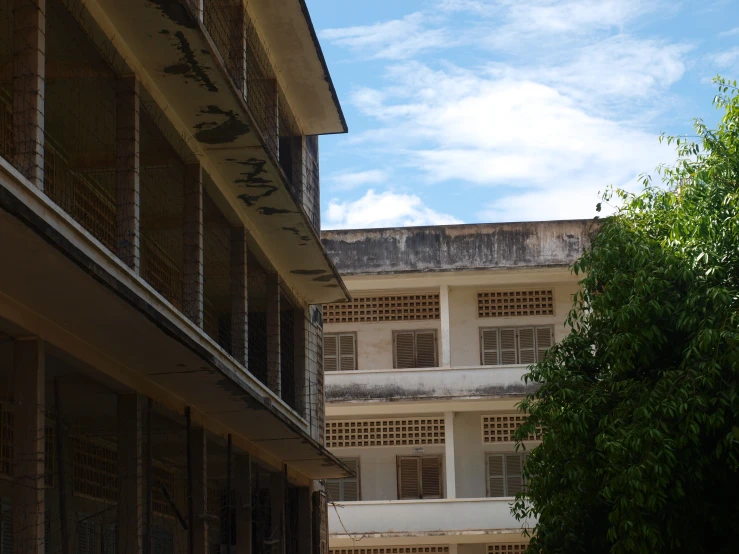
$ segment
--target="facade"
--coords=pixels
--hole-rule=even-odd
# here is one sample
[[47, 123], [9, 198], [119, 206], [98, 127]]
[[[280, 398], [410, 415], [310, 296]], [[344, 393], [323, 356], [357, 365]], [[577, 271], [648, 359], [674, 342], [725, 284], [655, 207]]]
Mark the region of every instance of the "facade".
[[[356, 473], [356, 477], [328, 480], [330, 549], [333, 554], [387, 554], [442, 553], [487, 554], [523, 551], [527, 542], [522, 530], [534, 522], [517, 522], [510, 512], [512, 497], [525, 486], [520, 473], [525, 451], [516, 451], [512, 435], [522, 419], [514, 406], [530, 388], [522, 381], [527, 365], [542, 358], [548, 347], [568, 333], [564, 321], [577, 288], [577, 278], [567, 269], [587, 244], [592, 221], [560, 221], [554, 222], [451, 226], [323, 232], [323, 242], [353, 296], [351, 303], [324, 305], [324, 366], [326, 370], [327, 447]], [[540, 436], [531, 436], [526, 448], [537, 446]]]
[[321, 304], [347, 300], [347, 291], [320, 242], [318, 135], [347, 130], [304, 0], [0, 0], [0, 553], [113, 553], [124, 554], [324, 552], [327, 546], [326, 499], [320, 480], [352, 474], [324, 446], [322, 337]]

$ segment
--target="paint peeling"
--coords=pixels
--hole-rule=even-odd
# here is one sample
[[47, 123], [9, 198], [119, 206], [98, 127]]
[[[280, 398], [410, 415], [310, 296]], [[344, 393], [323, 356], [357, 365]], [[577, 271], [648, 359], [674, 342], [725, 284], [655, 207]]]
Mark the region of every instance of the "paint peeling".
[[179, 0], [149, 0], [150, 4], [155, 6], [162, 14], [164, 16], [176, 24], [191, 29], [196, 29], [198, 25], [187, 9], [183, 2]]
[[269, 207], [261, 207], [257, 209], [261, 215], [265, 215], [269, 216], [283, 214], [291, 214], [298, 213], [297, 211], [277, 208]]
[[174, 35], [176, 41], [175, 46], [181, 52], [181, 57], [178, 63], [166, 67], [162, 70], [167, 74], [176, 75], [180, 75], [186, 78], [192, 79], [199, 83], [199, 86], [211, 92], [218, 92], [218, 88], [211, 80], [207, 72], [210, 68], [206, 66], [202, 66], [196, 58], [194, 53], [187, 39], [182, 31], [177, 31]]
[[209, 105], [199, 110], [200, 115], [216, 115], [223, 116], [226, 120], [216, 121], [210, 121], [202, 122], [194, 126], [197, 130], [194, 135], [198, 141], [208, 144], [220, 144], [231, 143], [235, 141], [241, 136], [248, 133], [250, 129], [249, 125], [239, 119], [239, 115], [232, 110], [226, 110], [214, 105]]

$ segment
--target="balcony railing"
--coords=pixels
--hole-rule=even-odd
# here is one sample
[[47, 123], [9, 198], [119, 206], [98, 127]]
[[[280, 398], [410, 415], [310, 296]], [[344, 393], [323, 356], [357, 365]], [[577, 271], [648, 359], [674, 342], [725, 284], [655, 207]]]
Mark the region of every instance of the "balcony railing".
[[509, 365], [507, 366], [491, 366], [386, 370], [375, 370], [332, 372], [327, 372], [325, 377], [326, 397], [327, 402], [344, 402], [370, 400], [391, 400], [421, 398], [429, 399], [436, 398], [503, 397], [512, 396], [520, 396], [532, 389], [521, 380], [528, 370], [526, 365]]
[[524, 523], [517, 521], [511, 513], [512, 498], [484, 498], [482, 499], [458, 499], [357, 502], [329, 505], [329, 532], [332, 538], [338, 538], [350, 536], [418, 536], [432, 533], [436, 535], [498, 534], [502, 532], [519, 533], [529, 525], [529, 521]]

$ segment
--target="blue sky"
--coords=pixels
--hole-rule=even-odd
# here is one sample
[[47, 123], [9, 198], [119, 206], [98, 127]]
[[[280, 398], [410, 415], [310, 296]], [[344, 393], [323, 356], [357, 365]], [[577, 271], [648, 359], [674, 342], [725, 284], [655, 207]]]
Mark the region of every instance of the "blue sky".
[[351, 228], [593, 217], [600, 192], [609, 184], [637, 190], [637, 176], [674, 159], [673, 149], [658, 143], [659, 133], [690, 134], [694, 116], [714, 125], [719, 116], [710, 104], [715, 92], [710, 79], [717, 74], [739, 79], [739, 0], [372, 0], [307, 0], [350, 130], [349, 134], [321, 137], [322, 213], [324, 228]]

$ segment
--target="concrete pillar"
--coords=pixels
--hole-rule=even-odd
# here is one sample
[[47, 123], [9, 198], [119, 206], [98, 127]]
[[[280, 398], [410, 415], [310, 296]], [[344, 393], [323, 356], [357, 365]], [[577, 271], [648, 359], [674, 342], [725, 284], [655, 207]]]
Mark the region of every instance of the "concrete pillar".
[[45, 90], [45, 66], [46, 0], [16, 0], [7, 7], [12, 7], [14, 19], [13, 30], [13, 163], [32, 184], [42, 190], [44, 186], [44, 160]]
[[285, 513], [286, 479], [284, 472], [275, 472], [270, 475], [270, 487], [271, 519], [272, 523], [271, 536], [276, 541], [271, 554], [289, 554], [286, 552]]
[[252, 550], [252, 514], [251, 457], [247, 454], [236, 456], [235, 463], [235, 472], [236, 524], [236, 554], [251, 554]]
[[449, 554], [458, 554], [458, 544], [450, 544], [449, 547]]
[[297, 530], [298, 544], [298, 550], [296, 554], [311, 554], [312, 536], [312, 511], [311, 492], [308, 487], [299, 487], [297, 497], [298, 526]]
[[231, 309], [232, 357], [248, 368], [248, 291], [247, 282], [248, 262], [246, 230], [243, 226], [232, 229], [231, 240], [231, 297], [232, 305]]
[[310, 406], [310, 398], [306, 395], [307, 387], [307, 374], [306, 370], [307, 352], [307, 343], [306, 336], [307, 332], [306, 319], [306, 311], [302, 308], [295, 308], [294, 312], [293, 338], [294, 336], [294, 381], [296, 405], [295, 410], [302, 416], [307, 417], [307, 407]]
[[203, 186], [202, 169], [199, 162], [185, 164], [183, 236], [183, 302], [184, 314], [198, 327], [203, 328], [204, 296], [204, 258], [203, 217]]
[[192, 513], [192, 518], [190, 530], [193, 547], [192, 554], [208, 554], [209, 549], [207, 511], [208, 502], [207, 471], [207, 435], [203, 428], [191, 427], [189, 440], [190, 446], [190, 459], [192, 475]]
[[14, 406], [13, 459], [13, 549], [15, 553], [44, 554], [45, 520], [45, 356], [44, 343], [36, 337], [14, 341], [14, 367], [13, 384]]
[[136, 272], [140, 273], [140, 111], [139, 82], [135, 76], [125, 76], [118, 79], [116, 97], [116, 254], [122, 261]]
[[451, 368], [450, 324], [449, 285], [440, 285], [440, 323], [441, 331], [440, 335], [441, 349], [441, 360], [440, 367]]
[[143, 552], [144, 516], [144, 476], [143, 453], [143, 402], [138, 394], [118, 394], [117, 413], [118, 437], [117, 452], [118, 492], [117, 515], [118, 519], [116, 549], [118, 554], [139, 554]]
[[267, 379], [269, 388], [279, 396], [281, 396], [281, 342], [280, 319], [280, 304], [281, 294], [278, 274], [267, 274], [266, 291], [266, 316], [267, 338], [267, 368], [268, 374]]
[[447, 412], [444, 414], [445, 424], [445, 472], [446, 498], [451, 499], [456, 498], [455, 454], [454, 441], [454, 412]]

